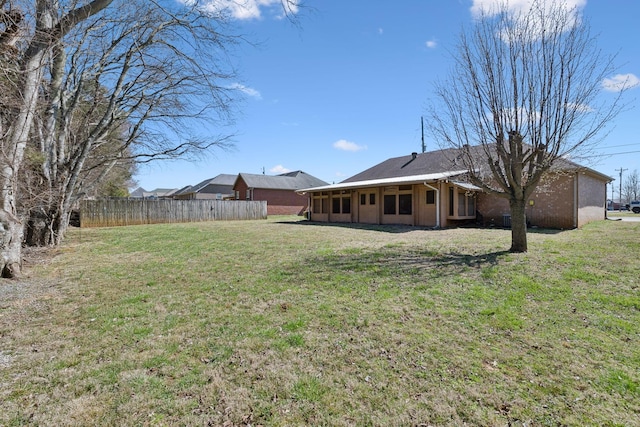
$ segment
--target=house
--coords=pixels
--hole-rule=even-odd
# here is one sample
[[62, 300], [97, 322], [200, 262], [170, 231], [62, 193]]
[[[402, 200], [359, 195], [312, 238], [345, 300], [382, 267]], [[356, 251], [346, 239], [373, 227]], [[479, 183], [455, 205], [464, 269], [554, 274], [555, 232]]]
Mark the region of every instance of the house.
[[[298, 193], [308, 195], [310, 202], [310, 220], [322, 222], [346, 222], [372, 224], [400, 224], [433, 227], [448, 227], [470, 222], [486, 225], [510, 226], [510, 213], [508, 200], [485, 192], [465, 179], [467, 170], [461, 162], [456, 162], [455, 150], [440, 150], [431, 152], [392, 158], [382, 162], [337, 184], [300, 189]], [[576, 228], [591, 221], [605, 219], [606, 187], [611, 178], [598, 172], [563, 159], [559, 159], [555, 166], [545, 177], [529, 200], [526, 213], [528, 225], [549, 228]]]
[[233, 186], [237, 177], [236, 175], [226, 174], [220, 174], [215, 177], [207, 179], [193, 186], [187, 186], [177, 191], [173, 196], [174, 199], [184, 200], [203, 199], [213, 199], [222, 200], [232, 198], [234, 194]]
[[139, 187], [131, 193], [130, 196], [132, 198], [155, 199], [162, 198], [171, 198], [179, 189], [174, 189], [158, 188], [151, 191], [147, 191], [142, 188], [143, 187]]
[[237, 177], [233, 186], [234, 193], [237, 200], [267, 201], [267, 215], [281, 215], [302, 214], [309, 209], [307, 196], [296, 193], [298, 189], [328, 185], [327, 183], [302, 171], [295, 171], [274, 176], [259, 174], [240, 173]]

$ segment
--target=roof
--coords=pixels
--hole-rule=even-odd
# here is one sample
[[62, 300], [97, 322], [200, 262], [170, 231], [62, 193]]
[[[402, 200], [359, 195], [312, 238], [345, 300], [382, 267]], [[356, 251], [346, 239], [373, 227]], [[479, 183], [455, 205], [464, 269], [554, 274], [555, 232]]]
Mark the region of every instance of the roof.
[[171, 196], [179, 190], [177, 189], [156, 188], [156, 189], [149, 191], [144, 192], [143, 195], [144, 198], [153, 197], [167, 197]]
[[447, 173], [453, 171], [467, 170], [465, 166], [461, 161], [458, 165], [455, 161], [449, 160], [452, 156], [452, 150], [439, 150], [437, 151], [422, 153], [412, 153], [409, 155], [399, 157], [391, 158], [351, 177], [341, 182], [342, 183], [399, 177], [408, 177], [418, 175], [441, 173]]
[[227, 174], [220, 174], [215, 177], [205, 180], [193, 186], [192, 192], [198, 192], [210, 185], [224, 186], [228, 186], [232, 187], [234, 185], [237, 175]]
[[302, 171], [295, 171], [279, 175], [273, 176], [258, 174], [252, 174], [240, 173], [237, 178], [236, 183], [238, 179], [242, 179], [249, 188], [267, 189], [290, 190], [294, 191], [303, 188], [315, 187], [327, 185], [328, 183], [312, 176]]
[[213, 178], [209, 178], [199, 183], [192, 186], [187, 186], [175, 193], [177, 195], [188, 194], [193, 193], [232, 194], [232, 188], [237, 176], [230, 174], [220, 174]]
[[144, 188], [140, 187], [139, 187], [130, 193], [130, 197], [135, 198], [140, 198], [144, 197], [144, 193], [146, 193], [146, 191]]
[[[469, 171], [459, 155], [460, 151], [452, 148], [424, 153], [412, 153], [408, 155], [388, 159], [337, 184], [314, 187], [310, 186], [301, 189], [297, 192], [323, 191], [367, 187], [372, 187], [384, 185], [412, 184], [451, 178], [460, 176], [456, 181], [456, 185], [472, 191], [479, 191], [480, 188], [463, 181], [467, 181], [460, 177]], [[558, 158], [554, 163], [552, 170], [559, 171], [585, 172], [593, 175], [604, 181], [610, 181], [611, 178], [592, 169], [580, 165], [564, 158]], [[469, 147], [477, 152], [480, 157], [483, 148], [479, 146]]]

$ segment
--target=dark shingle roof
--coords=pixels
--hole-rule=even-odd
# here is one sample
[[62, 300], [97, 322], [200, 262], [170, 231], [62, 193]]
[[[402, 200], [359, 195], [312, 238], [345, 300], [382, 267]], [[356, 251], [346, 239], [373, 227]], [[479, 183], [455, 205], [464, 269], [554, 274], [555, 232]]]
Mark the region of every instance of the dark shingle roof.
[[218, 193], [233, 192], [229, 190], [231, 190], [236, 179], [238, 175], [224, 174], [220, 174], [213, 178], [205, 180], [193, 186], [192, 192]]
[[249, 188], [269, 189], [290, 190], [295, 190], [303, 188], [313, 187], [327, 185], [327, 183], [302, 171], [295, 171], [279, 175], [273, 176], [257, 174], [250, 174], [242, 173], [238, 175], [238, 179], [242, 179]]
[[343, 181], [343, 183], [381, 179], [399, 177], [406, 177], [426, 174], [447, 172], [454, 170], [461, 170], [465, 169], [464, 165], [460, 162], [451, 161], [449, 158], [452, 154], [452, 150], [441, 150], [425, 153], [413, 153], [409, 155], [399, 157], [391, 158], [351, 177]]
[[232, 189], [234, 182], [238, 175], [226, 174], [220, 174], [213, 178], [210, 178], [192, 186], [186, 186], [174, 194], [179, 195], [195, 193], [224, 194], [232, 194], [233, 190]]
[[[415, 153], [405, 156], [391, 158], [380, 163], [343, 181], [345, 183], [400, 177], [407, 177], [424, 174], [430, 174], [464, 170], [466, 167], [460, 157], [460, 150], [454, 149], [446, 149], [423, 153]], [[607, 176], [587, 167], [583, 166], [564, 158], [558, 158], [553, 162], [552, 171], [574, 171], [581, 170], [595, 175], [606, 181]], [[471, 153], [479, 159], [484, 158], [483, 147], [479, 146], [470, 146]], [[479, 164], [483, 163], [481, 159]]]

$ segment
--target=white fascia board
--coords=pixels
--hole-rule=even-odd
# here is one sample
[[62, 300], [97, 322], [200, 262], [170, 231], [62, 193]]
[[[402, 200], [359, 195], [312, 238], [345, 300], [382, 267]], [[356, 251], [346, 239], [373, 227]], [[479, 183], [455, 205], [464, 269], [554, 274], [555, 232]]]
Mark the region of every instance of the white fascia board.
[[453, 184], [459, 187], [469, 191], [482, 191], [482, 188], [479, 187], [473, 184], [463, 182], [455, 181], [451, 181]]
[[429, 181], [436, 181], [449, 178], [449, 177], [459, 175], [467, 172], [467, 170], [461, 170], [459, 171], [451, 171], [436, 173], [409, 176], [378, 179], [334, 184], [323, 186], [296, 190], [297, 193], [302, 193], [322, 191], [344, 190], [348, 189], [359, 188], [376, 187], [386, 185], [413, 184], [421, 183]]

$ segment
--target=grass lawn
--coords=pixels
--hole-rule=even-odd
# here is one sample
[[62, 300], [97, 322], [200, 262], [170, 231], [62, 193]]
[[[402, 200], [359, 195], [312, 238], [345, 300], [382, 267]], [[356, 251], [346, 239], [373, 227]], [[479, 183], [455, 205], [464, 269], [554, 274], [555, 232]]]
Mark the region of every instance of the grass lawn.
[[24, 281], [0, 281], [0, 426], [43, 425], [349, 426], [471, 425], [582, 426], [630, 426], [640, 424], [640, 223], [601, 221], [573, 231], [531, 231], [528, 254], [509, 254], [510, 232], [502, 229], [467, 229], [427, 230], [405, 227], [354, 227], [310, 224], [293, 217], [278, 217], [263, 221], [223, 222], [74, 230], [49, 261], [30, 261]]

